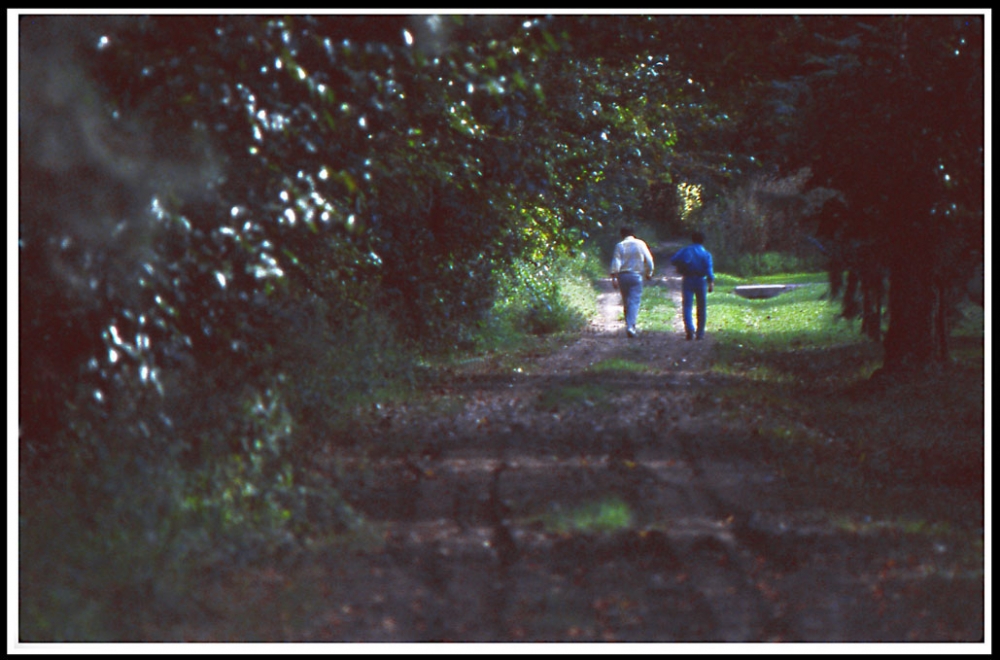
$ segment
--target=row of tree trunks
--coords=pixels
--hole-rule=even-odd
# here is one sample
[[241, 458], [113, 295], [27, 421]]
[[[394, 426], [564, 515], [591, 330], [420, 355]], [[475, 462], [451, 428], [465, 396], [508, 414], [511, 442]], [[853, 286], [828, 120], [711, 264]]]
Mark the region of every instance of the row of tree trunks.
[[890, 321], [884, 343], [884, 368], [888, 371], [898, 371], [927, 366], [934, 361], [947, 356], [945, 311], [946, 307], [938, 281], [935, 277], [935, 247], [931, 236], [916, 231], [902, 241], [891, 254], [889, 307], [888, 312]]
[[[935, 246], [931, 236], [913, 236], [902, 245], [890, 250], [888, 272], [871, 249], [857, 248], [830, 263], [831, 296], [842, 296], [842, 317], [852, 319], [861, 317], [863, 334], [873, 341], [883, 341], [884, 350], [884, 369], [891, 371], [905, 370], [948, 360], [951, 320], [961, 292], [950, 286], [945, 278], [937, 274]], [[888, 318], [889, 325], [884, 337], [882, 330], [884, 318]], [[883, 312], [888, 298], [888, 309]]]

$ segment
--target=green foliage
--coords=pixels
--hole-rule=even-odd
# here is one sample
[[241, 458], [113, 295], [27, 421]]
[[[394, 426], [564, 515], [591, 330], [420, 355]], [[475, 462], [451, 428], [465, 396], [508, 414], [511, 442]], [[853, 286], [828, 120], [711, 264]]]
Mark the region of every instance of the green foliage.
[[506, 334], [515, 337], [519, 334], [549, 334], [577, 329], [592, 316], [595, 305], [593, 291], [587, 278], [581, 271], [588, 258], [583, 255], [576, 257], [556, 257], [538, 262], [520, 261], [504, 272], [497, 274], [497, 298], [489, 323], [484, 326], [484, 337], [496, 337]]
[[[706, 244], [710, 246], [717, 267], [730, 270], [744, 276], [797, 270], [790, 258], [818, 257], [818, 251], [806, 241], [810, 228], [807, 219], [832, 193], [824, 188], [805, 189], [812, 174], [807, 167], [787, 177], [755, 171], [741, 182], [721, 191], [684, 219], [688, 231], [699, 229], [706, 235]], [[779, 255], [788, 255], [789, 263], [783, 265], [778, 263]]]
[[716, 273], [716, 286], [724, 287], [751, 284], [774, 284], [797, 285], [813, 285], [828, 284], [826, 274], [813, 270], [812, 271], [782, 272], [771, 275], [755, 275], [751, 279], [723, 273]]
[[765, 252], [760, 254], [747, 254], [739, 256], [730, 268], [733, 273], [745, 278], [756, 276], [799, 272], [807, 270], [815, 271], [820, 264], [817, 258], [805, 258], [792, 254], [776, 252]]
[[[197, 556], [190, 570], [299, 534], [321, 519], [325, 529], [349, 529], [355, 519], [331, 480], [304, 472], [301, 461], [319, 443], [354, 442], [343, 430], [342, 412], [352, 399], [409, 379], [407, 344], [421, 346], [474, 329], [495, 300], [492, 274], [536, 244], [521, 238], [518, 196], [544, 190], [553, 174], [522, 164], [534, 141], [521, 134], [527, 113], [545, 98], [521, 74], [515, 46], [538, 55], [529, 35], [500, 34], [490, 53], [465, 53], [462, 44], [442, 44], [444, 71], [398, 39], [406, 18], [155, 17], [31, 17], [20, 20], [24, 80], [19, 222], [21, 450], [30, 475], [82, 474], [62, 504], [80, 513], [74, 543], [54, 548], [43, 541], [57, 530], [30, 501], [20, 516], [54, 563], [101, 555], [124, 570], [94, 570], [69, 587], [76, 595], [159, 585], [158, 569]], [[553, 289], [540, 284], [531, 289], [532, 324], [545, 331], [568, 321]], [[558, 216], [547, 214], [545, 247], [574, 243], [574, 233], [560, 231]], [[50, 621], [32, 629], [43, 637], [100, 635]], [[111, 598], [79, 612], [111, 621]]]
[[631, 526], [633, 518], [632, 512], [627, 504], [618, 498], [612, 497], [605, 500], [586, 504], [568, 511], [548, 513], [544, 517], [543, 524], [549, 529], [557, 533], [564, 533], [577, 532], [583, 533], [604, 532], [614, 532]]
[[344, 414], [359, 402], [365, 402], [379, 394], [413, 387], [416, 383], [415, 365], [418, 357], [399, 335], [405, 329], [387, 312], [365, 311], [346, 321], [337, 317], [336, 309], [317, 299], [300, 317], [294, 332], [289, 331], [268, 357], [267, 368], [278, 374], [280, 388], [294, 424], [298, 444], [332, 443], [339, 438]]
[[152, 432], [141, 417], [129, 424], [123, 419], [76, 424], [65, 444], [75, 447], [41, 471], [22, 470], [20, 524], [21, 639], [28, 641], [124, 641], [141, 638], [145, 616], [177, 616], [197, 608], [198, 576], [215, 574], [224, 567], [244, 565], [275, 554], [290, 557], [321, 534], [356, 530], [365, 523], [342, 497], [330, 475], [318, 474], [282, 395], [288, 389], [280, 378], [266, 390], [243, 389], [243, 415], [228, 412], [219, 428], [201, 428], [197, 420], [176, 421], [172, 433]]

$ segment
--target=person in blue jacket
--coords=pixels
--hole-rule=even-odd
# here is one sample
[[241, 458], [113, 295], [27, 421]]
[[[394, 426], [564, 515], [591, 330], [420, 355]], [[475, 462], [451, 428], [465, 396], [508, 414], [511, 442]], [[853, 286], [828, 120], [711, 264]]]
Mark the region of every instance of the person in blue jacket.
[[[683, 276], [682, 289], [683, 314], [686, 340], [703, 339], [706, 325], [707, 311], [706, 299], [708, 293], [714, 291], [714, 275], [712, 254], [703, 246], [704, 238], [703, 232], [695, 231], [691, 237], [692, 244], [681, 249], [671, 258], [671, 262]], [[692, 307], [695, 300], [697, 304], [697, 328], [692, 318]]]

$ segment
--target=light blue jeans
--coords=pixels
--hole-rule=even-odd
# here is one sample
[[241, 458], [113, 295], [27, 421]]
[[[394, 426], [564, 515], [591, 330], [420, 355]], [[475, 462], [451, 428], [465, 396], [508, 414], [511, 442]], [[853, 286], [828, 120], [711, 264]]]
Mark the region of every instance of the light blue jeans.
[[627, 328], [631, 328], [636, 325], [643, 288], [643, 282], [641, 274], [630, 272], [621, 272], [618, 278], [620, 290], [622, 297]]
[[[704, 336], [706, 319], [707, 277], [685, 276], [682, 283], [683, 316], [686, 334], [694, 334], [700, 338]], [[695, 300], [697, 305], [697, 331], [693, 322], [692, 313]]]

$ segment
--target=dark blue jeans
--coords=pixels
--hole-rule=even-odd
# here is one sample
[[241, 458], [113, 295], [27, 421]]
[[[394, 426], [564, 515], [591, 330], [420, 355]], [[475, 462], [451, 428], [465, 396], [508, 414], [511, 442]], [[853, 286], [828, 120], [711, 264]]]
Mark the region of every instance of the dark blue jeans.
[[[683, 315], [686, 334], [695, 334], [699, 338], [704, 336], [706, 320], [707, 277], [684, 276], [682, 284]], [[697, 305], [697, 331], [695, 327], [692, 316], [692, 308], [695, 301]]]
[[635, 326], [637, 321], [643, 287], [642, 276], [637, 273], [627, 272], [621, 272], [618, 278], [620, 290], [622, 297], [627, 328], [631, 328]]

